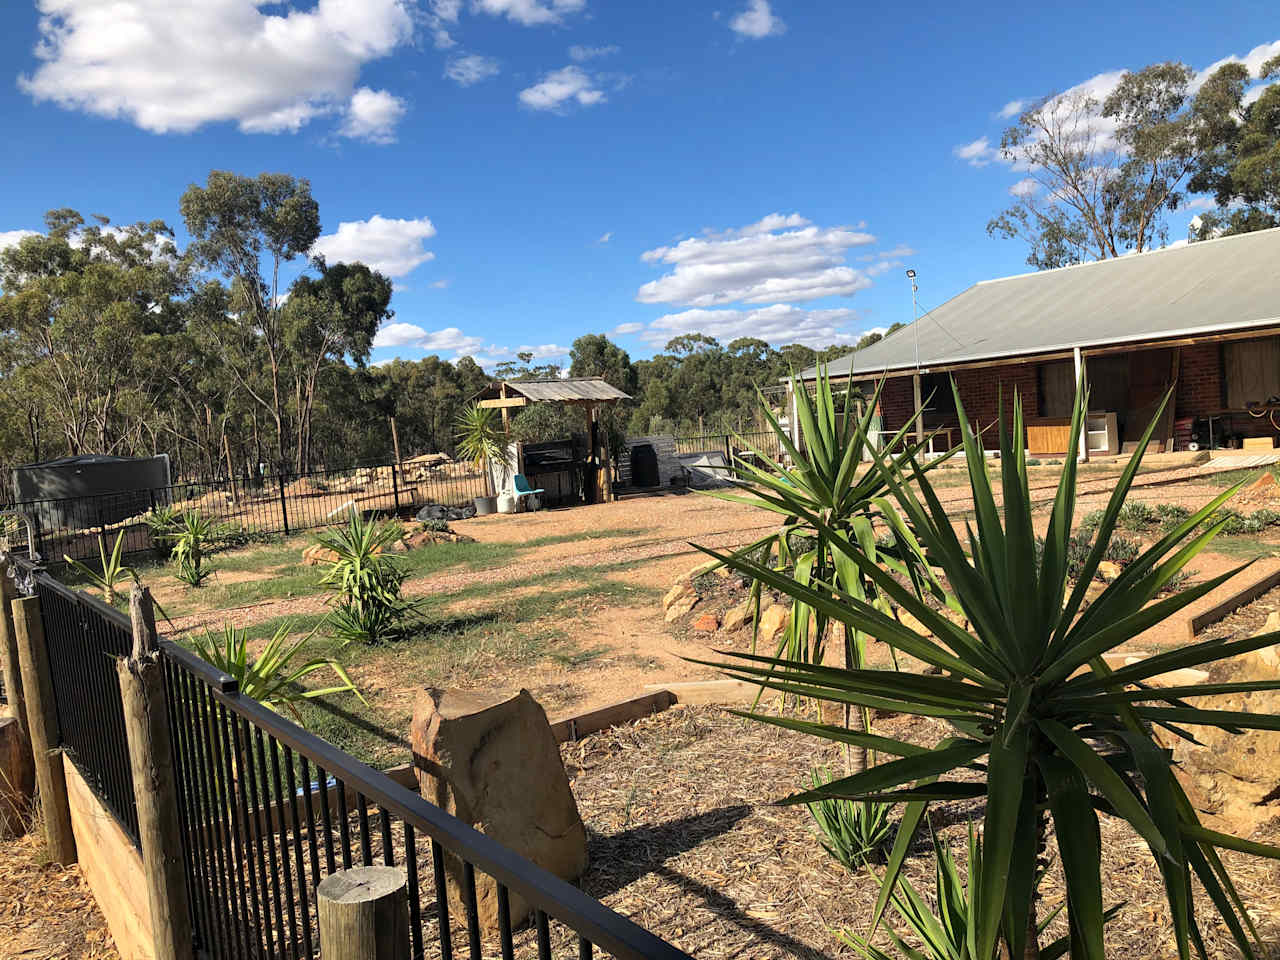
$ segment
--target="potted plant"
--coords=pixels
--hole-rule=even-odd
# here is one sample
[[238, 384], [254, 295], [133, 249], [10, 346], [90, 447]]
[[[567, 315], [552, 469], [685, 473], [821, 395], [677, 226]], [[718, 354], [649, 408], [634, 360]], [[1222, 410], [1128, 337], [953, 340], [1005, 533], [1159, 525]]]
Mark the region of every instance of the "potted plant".
[[484, 472], [486, 495], [474, 499], [477, 516], [494, 513], [497, 507], [497, 498], [492, 479], [492, 466], [496, 464], [506, 468], [510, 468], [511, 462], [507, 435], [501, 427], [497, 410], [473, 404], [460, 414], [455, 423], [458, 454], [471, 461]]

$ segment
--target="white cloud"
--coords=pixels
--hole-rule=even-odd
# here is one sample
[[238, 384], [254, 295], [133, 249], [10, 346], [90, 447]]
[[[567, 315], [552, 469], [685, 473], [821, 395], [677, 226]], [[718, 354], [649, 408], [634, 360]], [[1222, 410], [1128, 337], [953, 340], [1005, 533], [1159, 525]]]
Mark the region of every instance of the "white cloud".
[[885, 258], [899, 258], [913, 256], [917, 253], [917, 250], [905, 244], [900, 244], [890, 249], [874, 255]]
[[1016, 197], [1028, 197], [1035, 193], [1039, 188], [1039, 182], [1033, 178], [1029, 177], [1020, 180], [1013, 184], [1009, 189], [1009, 193]]
[[430, 286], [435, 289], [446, 289], [449, 285], [450, 281], [447, 279], [440, 279], [431, 283]]
[[608, 231], [602, 234], [598, 240], [598, 243], [602, 244], [606, 244], [610, 242], [614, 235], [613, 231]]
[[828, 296], [849, 295], [872, 284], [866, 272], [845, 265], [847, 249], [874, 243], [874, 235], [847, 227], [820, 228], [799, 215], [772, 214], [758, 222], [736, 230], [690, 238], [645, 252], [642, 258], [646, 263], [674, 265], [673, 271], [640, 287], [636, 300], [645, 303], [668, 303], [701, 308], [736, 303], [773, 303], [806, 301]]
[[364, 221], [340, 222], [337, 232], [321, 236], [312, 248], [312, 253], [322, 255], [330, 262], [360, 262], [391, 277], [403, 277], [421, 264], [434, 258], [434, 254], [424, 248], [424, 242], [436, 234], [436, 229], [428, 218], [408, 219], [393, 219], [375, 215]]
[[985, 166], [998, 158], [999, 154], [997, 150], [992, 148], [987, 137], [983, 136], [969, 143], [954, 147], [953, 154], [958, 158], [967, 162], [971, 165], [977, 167]]
[[189, 132], [211, 123], [235, 122], [243, 132], [279, 133], [296, 131], [319, 115], [345, 114], [351, 106], [362, 66], [388, 55], [411, 40], [413, 29], [408, 0], [318, 0], [313, 9], [264, 14], [262, 0], [232, 0], [176, 4], [166, 0], [38, 0], [40, 38], [34, 52], [40, 63], [34, 73], [19, 77], [19, 87], [35, 99], [101, 116], [124, 119], [154, 133]]
[[37, 235], [38, 232], [24, 229], [19, 229], [8, 231], [0, 231], [0, 250], [16, 245], [25, 237]]
[[394, 129], [407, 110], [405, 101], [385, 90], [375, 90], [362, 86], [352, 96], [345, 121], [340, 130], [342, 135], [350, 138], [361, 139], [380, 144], [387, 144], [395, 141]]
[[613, 55], [619, 52], [620, 48], [616, 45], [609, 45], [594, 47], [579, 45], [572, 45], [568, 50], [569, 57], [576, 62], [584, 62]]
[[500, 73], [500, 66], [496, 59], [477, 54], [453, 56], [446, 64], [444, 75], [464, 87], [473, 85]]
[[592, 106], [605, 101], [606, 97], [603, 91], [598, 88], [596, 81], [579, 67], [571, 65], [544, 75], [538, 83], [521, 91], [519, 95], [520, 102], [531, 109], [542, 110], [559, 110], [572, 103], [582, 106]]
[[421, 342], [429, 334], [425, 329], [417, 325], [401, 322], [384, 323], [378, 330], [373, 341], [374, 348], [389, 347], [397, 347]]
[[728, 27], [740, 35], [757, 39], [772, 35], [781, 35], [786, 29], [784, 22], [773, 13], [768, 0], [748, 0], [747, 6], [730, 20]]
[[617, 325], [611, 332], [614, 335], [623, 336], [638, 333], [646, 327], [643, 323], [635, 322], [628, 322]]
[[1016, 99], [1005, 104], [998, 113], [1001, 118], [1010, 119], [1018, 115], [1024, 111], [1029, 104], [1028, 100]]
[[1217, 204], [1214, 198], [1206, 196], [1198, 196], [1188, 200], [1182, 205], [1184, 209], [1191, 210], [1212, 210], [1217, 208]]
[[526, 26], [533, 26], [558, 23], [567, 15], [581, 11], [586, 5], [585, 0], [473, 0], [473, 9], [494, 16], [504, 16], [513, 21]]
[[[378, 331], [373, 342], [374, 348], [388, 348], [393, 349], [410, 348], [428, 355], [448, 356], [455, 361], [464, 356], [471, 356], [480, 366], [488, 368], [504, 361], [515, 361], [520, 353], [531, 353], [534, 361], [558, 361], [567, 359], [570, 352], [569, 347], [553, 343], [507, 347], [485, 342], [485, 338], [469, 335], [455, 326], [431, 331], [419, 325], [403, 322], [385, 323]], [[388, 363], [387, 358], [378, 363]]]
[[786, 304], [774, 304], [769, 306], [751, 310], [730, 309], [720, 310], [693, 309], [661, 316], [643, 329], [642, 339], [656, 347], [661, 347], [670, 339], [685, 333], [700, 332], [726, 343], [740, 337], [755, 337], [775, 345], [798, 343], [823, 347], [835, 344], [856, 342], [860, 335], [849, 328], [859, 317], [858, 311], [847, 308], [808, 310]]

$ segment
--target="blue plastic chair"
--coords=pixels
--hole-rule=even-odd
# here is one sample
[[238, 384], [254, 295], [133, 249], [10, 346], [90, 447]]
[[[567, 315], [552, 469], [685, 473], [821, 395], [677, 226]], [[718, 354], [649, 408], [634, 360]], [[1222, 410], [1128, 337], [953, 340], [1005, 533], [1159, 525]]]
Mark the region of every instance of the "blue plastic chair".
[[514, 490], [518, 500], [525, 500], [526, 498], [546, 493], [544, 489], [540, 488], [535, 489], [531, 488], [527, 479], [522, 473], [516, 473], [513, 480]]

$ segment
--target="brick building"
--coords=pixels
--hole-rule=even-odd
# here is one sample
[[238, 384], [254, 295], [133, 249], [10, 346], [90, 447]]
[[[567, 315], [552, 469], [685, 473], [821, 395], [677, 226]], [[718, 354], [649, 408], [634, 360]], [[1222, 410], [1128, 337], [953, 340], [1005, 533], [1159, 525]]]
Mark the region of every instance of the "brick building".
[[[1091, 389], [1087, 444], [1093, 454], [1115, 454], [1141, 437], [1165, 392], [1173, 385], [1175, 402], [1164, 413], [1154, 435], [1162, 450], [1240, 445], [1244, 437], [1280, 438], [1280, 228], [1059, 269], [980, 282], [877, 343], [829, 365], [833, 381], [851, 381], [869, 392], [882, 377], [881, 430], [895, 432], [922, 406], [922, 430], [942, 430], [944, 441], [959, 442], [951, 384], [953, 377], [968, 417], [982, 428], [996, 422], [1000, 401], [1011, 412], [1015, 391], [1023, 400], [1030, 454], [1064, 455], [1078, 374], [1084, 369]], [[995, 429], [985, 432], [988, 447], [999, 445]], [[810, 383], [818, 375], [815, 367], [801, 375]]]

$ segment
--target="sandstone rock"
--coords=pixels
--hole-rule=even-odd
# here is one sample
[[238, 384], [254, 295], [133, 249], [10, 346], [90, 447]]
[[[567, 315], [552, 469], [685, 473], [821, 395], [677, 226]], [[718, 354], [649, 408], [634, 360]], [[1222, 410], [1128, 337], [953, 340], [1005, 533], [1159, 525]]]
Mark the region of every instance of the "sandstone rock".
[[663, 602], [664, 609], [668, 609], [677, 602], [691, 595], [693, 591], [690, 583], [686, 580], [680, 580], [673, 585], [664, 597]]
[[699, 601], [698, 596], [691, 594], [686, 594], [669, 605], [666, 610], [665, 617], [666, 622], [673, 622], [690, 613]]
[[[428, 688], [418, 693], [411, 730], [415, 766], [422, 796], [520, 855], [565, 880], [574, 881], [587, 867], [586, 833], [560, 757], [558, 745], [542, 707], [524, 689], [514, 698]], [[498, 931], [497, 882], [477, 870], [475, 878], [478, 913], [482, 928], [489, 934]], [[465, 916], [461, 895], [465, 867], [458, 858], [445, 853], [450, 909], [460, 918]], [[532, 907], [514, 891], [510, 892], [510, 908], [513, 925], [527, 919]]]
[[785, 630], [789, 622], [791, 611], [790, 606], [782, 603], [774, 603], [761, 612], [758, 629], [758, 636], [760, 641], [766, 644], [774, 639], [781, 631]]
[[1122, 572], [1122, 568], [1118, 564], [1111, 561], [1102, 560], [1098, 565], [1097, 573], [1102, 579], [1109, 582], [1118, 578]]
[[725, 614], [722, 625], [725, 630], [730, 632], [735, 631], [751, 623], [755, 616], [755, 604], [749, 599], [732, 608]]
[[335, 551], [326, 548], [319, 544], [313, 544], [302, 550], [302, 564], [312, 566], [327, 563], [331, 564], [337, 562], [338, 557]]
[[713, 633], [720, 627], [718, 618], [713, 613], [705, 613], [694, 620], [691, 626], [694, 631]]
[[704, 574], [709, 573], [717, 566], [718, 561], [714, 560], [709, 560], [692, 568], [683, 575], [682, 580], [691, 581]]
[[16, 717], [0, 717], [0, 839], [7, 839], [24, 834], [30, 812], [35, 783], [31, 749], [22, 732], [22, 727]]
[[1246, 497], [1250, 497], [1268, 494], [1276, 484], [1276, 478], [1272, 473], [1268, 472], [1263, 474], [1243, 492]]

